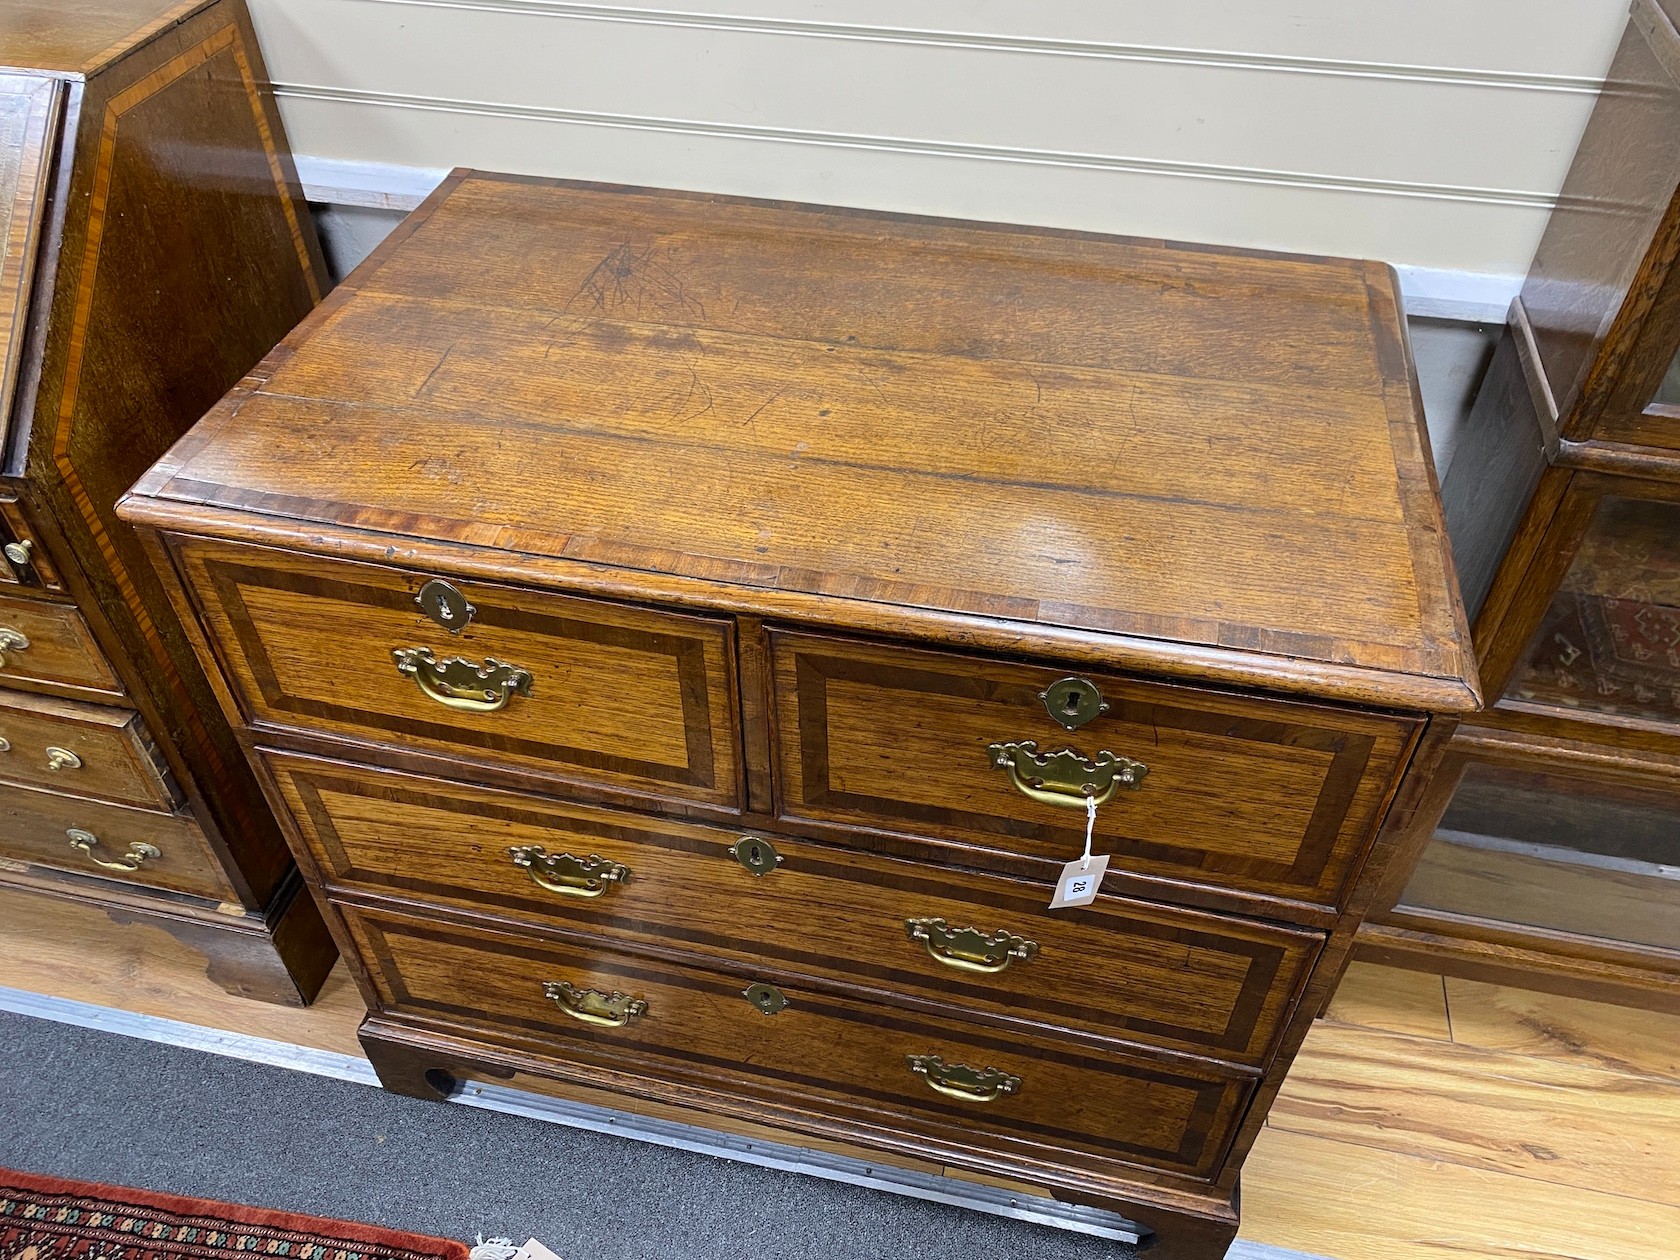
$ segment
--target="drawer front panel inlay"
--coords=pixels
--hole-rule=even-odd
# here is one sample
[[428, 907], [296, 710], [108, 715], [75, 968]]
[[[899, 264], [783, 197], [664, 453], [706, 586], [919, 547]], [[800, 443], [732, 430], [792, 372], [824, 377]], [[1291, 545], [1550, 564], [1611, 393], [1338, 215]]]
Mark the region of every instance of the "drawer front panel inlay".
[[[1047, 1039], [1008, 1037], [960, 1021], [896, 1012], [859, 993], [777, 984], [787, 1006], [768, 1016], [744, 994], [755, 978], [748, 969], [726, 970], [644, 959], [595, 946], [538, 942], [497, 934], [468, 936], [444, 925], [346, 908], [345, 914], [388, 1012], [465, 1024], [484, 1037], [531, 1041], [571, 1062], [597, 1062], [743, 1097], [816, 1105], [1004, 1154], [1052, 1148], [1100, 1166], [1143, 1165], [1205, 1178], [1213, 1173], [1250, 1082], [1215, 1069], [1082, 1052]], [[1016, 1078], [1016, 1087], [986, 1104], [936, 1093], [909, 1060], [924, 1056]], [[545, 990], [567, 984], [566, 1005], [592, 990], [599, 1011], [616, 995], [621, 1026], [577, 1019]]]
[[1071, 733], [1051, 718], [1040, 697], [1065, 671], [794, 634], [773, 637], [781, 801], [785, 817], [930, 836], [1061, 862], [1080, 855], [1086, 811], [1031, 800], [996, 763], [993, 744], [1031, 741], [1041, 753], [1073, 749], [1089, 765], [1106, 753], [1142, 764], [1133, 784], [1118, 787], [1097, 813], [1097, 850], [1115, 855], [1110, 869], [1183, 880], [1255, 894], [1337, 905], [1408, 747], [1414, 724], [1403, 719], [1184, 688], [1094, 677], [1109, 708]]
[[124, 694], [121, 684], [81, 614], [71, 606], [0, 595], [0, 682], [32, 690], [84, 692], [117, 698]]
[[79, 796], [91, 796], [133, 806], [169, 811], [182, 799], [162, 764], [157, 750], [139, 715], [128, 710], [0, 690], [0, 782]]
[[[501, 914], [528, 923], [610, 939], [615, 945], [688, 949], [736, 963], [753, 962], [909, 995], [922, 1004], [954, 1002], [997, 1023], [1027, 1028], [1049, 1025], [1252, 1064], [1262, 1062], [1321, 939], [1317, 934], [1106, 896], [1091, 909], [1049, 912], [1045, 885], [945, 870], [774, 837], [780, 863], [760, 877], [730, 856], [740, 832], [553, 802], [272, 752], [264, 756], [329, 887], [408, 896]], [[551, 891], [509, 855], [534, 848], [549, 854], [602, 859], [601, 869], [623, 871], [594, 890]], [[950, 938], [965, 927], [988, 937], [1001, 930], [1033, 945], [988, 973], [954, 965], [974, 937]], [[914, 921], [944, 920], [931, 951], [908, 930]]]
[[0, 855], [38, 865], [222, 901], [239, 900], [201, 830], [192, 817], [157, 813], [19, 788], [8, 788], [0, 797]]
[[[415, 598], [428, 577], [369, 565], [324, 562], [249, 548], [197, 543], [186, 550], [183, 565], [226, 657], [241, 702], [254, 724], [320, 731], [671, 797], [732, 806], [739, 796], [729, 629], [723, 622], [502, 587], [456, 583], [475, 611], [465, 629], [453, 635], [427, 616]], [[433, 693], [446, 693], [443, 665], [458, 659], [481, 669], [497, 700], [454, 707]]]

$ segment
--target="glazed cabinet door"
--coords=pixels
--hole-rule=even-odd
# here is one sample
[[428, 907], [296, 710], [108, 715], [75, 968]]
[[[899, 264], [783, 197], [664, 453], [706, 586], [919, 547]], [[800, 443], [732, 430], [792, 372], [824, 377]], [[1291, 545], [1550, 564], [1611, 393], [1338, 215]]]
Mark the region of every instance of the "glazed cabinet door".
[[1680, 969], [1680, 771], [1633, 761], [1614, 771], [1599, 761], [1587, 766], [1564, 744], [1509, 733], [1477, 732], [1459, 736], [1435, 780], [1434, 791], [1444, 804], [1432, 840], [1387, 921], [1398, 926], [1440, 931], [1444, 919], [1469, 936], [1489, 940], [1547, 938], [1555, 951], [1587, 957], [1645, 954], [1646, 964]]

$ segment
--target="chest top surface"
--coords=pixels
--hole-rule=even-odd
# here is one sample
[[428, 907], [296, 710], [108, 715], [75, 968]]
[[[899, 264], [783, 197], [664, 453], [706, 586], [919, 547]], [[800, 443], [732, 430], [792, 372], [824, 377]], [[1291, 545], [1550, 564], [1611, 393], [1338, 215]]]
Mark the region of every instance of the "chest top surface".
[[91, 74], [156, 33], [205, 7], [211, 0], [5, 0], [0, 6], [0, 66], [67, 74]]
[[837, 610], [867, 604], [931, 622], [1008, 624], [1096, 643], [1112, 637], [1168, 652], [1193, 644], [1216, 677], [1221, 652], [1266, 656], [1299, 681], [1317, 668], [1362, 676], [1364, 698], [1438, 710], [1470, 707], [1476, 692], [1391, 270], [1379, 264], [1247, 254], [1205, 247], [459, 172], [135, 489], [149, 522], [214, 534], [220, 519], [404, 537], [734, 590], [797, 598]]

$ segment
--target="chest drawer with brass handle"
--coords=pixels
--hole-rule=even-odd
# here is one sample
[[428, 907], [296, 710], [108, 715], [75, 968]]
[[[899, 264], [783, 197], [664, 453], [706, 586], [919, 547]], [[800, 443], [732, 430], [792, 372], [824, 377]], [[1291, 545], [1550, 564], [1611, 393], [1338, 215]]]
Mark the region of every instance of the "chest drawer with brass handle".
[[1009, 1035], [940, 1016], [904, 1013], [843, 989], [801, 989], [777, 980], [787, 1004], [769, 1017], [743, 993], [751, 972], [642, 958], [589, 942], [538, 942], [515, 935], [465, 931], [407, 916], [346, 907], [345, 919], [368, 960], [386, 1013], [461, 1022], [490, 1038], [545, 1047], [573, 1062], [596, 1062], [617, 1072], [637, 1072], [732, 1097], [787, 1103], [816, 1102], [879, 1118], [884, 1112], [933, 1140], [1004, 1153], [1050, 1137], [1058, 1148], [1109, 1172], [1131, 1164], [1204, 1177], [1212, 1170], [1251, 1086], [1250, 1079], [1196, 1061], [1154, 1062], [1121, 1054], [1095, 1054], [1045, 1038]]
[[739, 769], [729, 627], [722, 621], [482, 584], [458, 583], [472, 610], [455, 630], [442, 627], [415, 599], [427, 576], [376, 566], [305, 559], [263, 549], [208, 543], [188, 549], [184, 563], [201, 590], [215, 593], [203, 613], [230, 650], [230, 678], [253, 725], [322, 732], [663, 797], [730, 805], [739, 799]]
[[123, 695], [123, 686], [96, 641], [84, 617], [72, 606], [0, 594], [0, 684], [67, 696], [117, 699]]
[[181, 798], [139, 716], [130, 710], [0, 690], [0, 782], [102, 799], [136, 807], [168, 811], [180, 803]]
[[1034, 666], [791, 633], [772, 635], [779, 784], [784, 819], [854, 827], [863, 846], [877, 830], [934, 837], [969, 846], [978, 861], [989, 851], [1067, 861], [1082, 852], [1086, 797], [1101, 800], [1095, 828], [1097, 851], [1113, 854], [1110, 870], [1151, 879], [1162, 897], [1177, 897], [1183, 881], [1202, 886], [1212, 897], [1228, 891], [1336, 907], [1406, 754], [1416, 725], [1409, 720], [1213, 691], [1092, 676], [1106, 708], [1072, 731], [1048, 712], [1043, 698], [1059, 672]]
[[621, 946], [680, 946], [734, 962], [764, 960], [791, 971], [874, 986], [925, 1005], [954, 1001], [1002, 1026], [1059, 1026], [1080, 1034], [1194, 1052], [1248, 1065], [1263, 1063], [1323, 938], [1317, 933], [1107, 896], [1088, 910], [1050, 912], [1045, 884], [935, 869], [879, 856], [776, 838], [777, 862], [758, 875], [735, 857], [739, 832], [553, 801], [272, 751], [265, 761], [331, 891], [401, 894], [437, 905], [491, 912], [536, 928], [586, 933]]
[[238, 899], [198, 823], [188, 815], [162, 813], [21, 788], [9, 788], [0, 794], [0, 856], [59, 870], [106, 877], [220, 901]]

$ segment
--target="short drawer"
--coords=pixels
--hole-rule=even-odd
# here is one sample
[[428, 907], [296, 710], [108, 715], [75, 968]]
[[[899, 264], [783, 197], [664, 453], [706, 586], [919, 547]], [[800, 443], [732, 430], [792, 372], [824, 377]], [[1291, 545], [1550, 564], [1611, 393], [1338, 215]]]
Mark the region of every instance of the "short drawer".
[[162, 814], [20, 788], [10, 788], [0, 795], [0, 855], [19, 861], [222, 901], [238, 899], [196, 821], [184, 814]]
[[123, 687], [80, 613], [72, 606], [0, 594], [0, 682], [31, 690], [90, 692], [116, 698], [122, 696]]
[[1252, 1065], [1263, 1063], [1321, 943], [1318, 934], [1103, 895], [1093, 907], [1050, 911], [1047, 885], [947, 870], [857, 852], [755, 835], [746, 841], [780, 857], [757, 875], [733, 855], [743, 833], [543, 800], [294, 756], [264, 754], [294, 819], [331, 889], [357, 888], [494, 912], [545, 927], [581, 931], [621, 945], [687, 949], [741, 965], [754, 963], [881, 989], [917, 1005], [955, 1004], [997, 1025], [1031, 1030], [1050, 1024], [1093, 1036], [1193, 1052]]
[[[1108, 754], [1142, 763], [1133, 787], [1118, 786], [1098, 811], [1095, 848], [1114, 857], [1110, 870], [1336, 907], [1372, 832], [1418, 725], [1411, 719], [1086, 674], [1108, 708], [1071, 732], [1051, 716], [1041, 698], [1067, 671], [782, 632], [772, 639], [780, 807], [785, 819], [857, 827], [860, 845], [881, 830], [962, 842], [982, 850], [1068, 861], [1082, 852], [1086, 814], [1082, 797], [1061, 793], [1062, 805], [1028, 798], [998, 761], [993, 745], [1032, 743], [1040, 756], [1070, 749], [1094, 767]], [[1174, 884], [1162, 883], [1162, 896], [1176, 896]]]
[[[463, 629], [453, 634], [424, 613], [416, 598], [430, 577], [371, 565], [326, 561], [262, 549], [195, 541], [184, 543], [183, 566], [250, 724], [333, 733], [424, 752], [555, 774], [569, 780], [733, 807], [740, 795], [729, 623], [538, 592], [452, 580], [449, 585], [472, 609]], [[490, 699], [461, 698], [450, 685], [447, 663], [457, 659], [497, 672]]]
[[392, 914], [344, 907], [345, 918], [386, 1011], [462, 1025], [490, 1039], [526, 1039], [561, 1061], [653, 1075], [739, 1098], [803, 1106], [1002, 1155], [1069, 1154], [1095, 1170], [1142, 1165], [1204, 1178], [1213, 1175], [1253, 1082], [1210, 1066], [1086, 1052], [1050, 1039], [1007, 1035], [956, 1020], [894, 1010], [861, 993], [784, 984], [766, 995], [752, 969], [699, 966], [644, 959], [597, 946], [533, 941], [499, 933], [473, 933]]
[[181, 800], [140, 717], [130, 710], [0, 690], [0, 782], [110, 801], [169, 812]]

